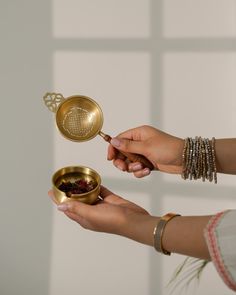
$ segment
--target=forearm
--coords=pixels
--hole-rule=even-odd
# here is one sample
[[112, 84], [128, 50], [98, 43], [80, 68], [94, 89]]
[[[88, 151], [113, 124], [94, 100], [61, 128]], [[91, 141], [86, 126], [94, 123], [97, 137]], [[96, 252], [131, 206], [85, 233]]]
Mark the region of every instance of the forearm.
[[215, 145], [216, 161], [217, 171], [220, 173], [232, 174], [236, 174], [236, 138], [227, 139], [229, 138], [225, 139], [216, 139]]
[[204, 236], [204, 230], [211, 217], [212, 216], [182, 216], [171, 219], [167, 224], [165, 228], [162, 240], [163, 246], [167, 251], [181, 254], [194, 257], [210, 260], [210, 256]]
[[[163, 234], [162, 240], [162, 244], [164, 249], [170, 252], [182, 254], [188, 256], [200, 258], [210, 260], [209, 252], [204, 238], [204, 230], [211, 216], [190, 216], [192, 217], [179, 216], [169, 221], [165, 227]], [[141, 219], [138, 217], [132, 222], [128, 222], [123, 235], [127, 237], [147, 245], [154, 246], [154, 239], [153, 232], [156, 225], [160, 219], [159, 217], [149, 216], [142, 216]]]

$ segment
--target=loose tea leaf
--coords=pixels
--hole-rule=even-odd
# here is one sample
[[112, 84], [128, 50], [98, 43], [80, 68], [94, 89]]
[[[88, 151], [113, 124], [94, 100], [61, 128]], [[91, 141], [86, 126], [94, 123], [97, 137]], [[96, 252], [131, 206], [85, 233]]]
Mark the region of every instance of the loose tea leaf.
[[61, 183], [58, 188], [62, 191], [66, 193], [67, 197], [70, 197], [75, 194], [81, 194], [86, 193], [92, 190], [96, 187], [96, 184], [92, 181], [88, 181], [84, 179], [80, 179], [73, 182], [69, 181]]

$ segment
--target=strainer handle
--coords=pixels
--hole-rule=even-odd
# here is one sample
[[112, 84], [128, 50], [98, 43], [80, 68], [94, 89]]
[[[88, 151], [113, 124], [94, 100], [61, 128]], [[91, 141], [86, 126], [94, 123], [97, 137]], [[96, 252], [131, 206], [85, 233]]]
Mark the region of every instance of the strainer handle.
[[[122, 151], [118, 151], [122, 154], [132, 162], [139, 162], [143, 164], [143, 166], [149, 168], [151, 170], [155, 169], [154, 168], [154, 165], [145, 157], [141, 155], [133, 153], [124, 152]], [[104, 140], [110, 143], [112, 137], [100, 131], [99, 134], [99, 135], [103, 137]]]
[[43, 100], [44, 98], [44, 102], [48, 109], [53, 112], [56, 113], [59, 106], [65, 99], [62, 94], [58, 93], [52, 93], [48, 92], [44, 95]]

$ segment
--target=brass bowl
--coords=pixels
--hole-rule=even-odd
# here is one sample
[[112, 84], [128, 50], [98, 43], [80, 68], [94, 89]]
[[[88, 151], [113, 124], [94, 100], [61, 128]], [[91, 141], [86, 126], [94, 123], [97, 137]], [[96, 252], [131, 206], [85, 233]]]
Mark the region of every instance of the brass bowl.
[[[94, 170], [88, 167], [82, 166], [67, 166], [69, 167], [64, 167], [55, 172], [52, 178], [53, 190], [56, 201], [59, 204], [66, 201], [73, 200], [77, 200], [84, 203], [91, 204], [95, 203], [98, 198], [100, 191], [101, 179], [99, 174]], [[78, 194], [70, 196], [72, 197], [67, 197], [66, 193], [62, 191], [58, 188], [62, 182], [66, 182], [69, 181], [73, 182], [80, 179], [84, 179], [87, 181], [93, 181], [96, 185], [94, 189], [86, 193]]]

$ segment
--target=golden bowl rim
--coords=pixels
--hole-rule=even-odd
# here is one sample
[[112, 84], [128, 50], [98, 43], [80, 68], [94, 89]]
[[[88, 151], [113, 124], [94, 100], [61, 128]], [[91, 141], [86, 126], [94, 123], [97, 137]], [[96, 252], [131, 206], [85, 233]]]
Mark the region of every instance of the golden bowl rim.
[[[104, 122], [104, 117], [103, 112], [100, 106], [95, 100], [88, 96], [82, 95], [73, 95], [66, 98], [65, 99], [65, 100], [61, 102], [56, 111], [55, 118], [57, 128], [63, 137], [71, 141], [76, 142], [85, 142], [90, 140], [97, 136], [101, 130]], [[68, 100], [71, 100], [76, 98], [83, 98], [88, 100], [92, 102], [96, 107], [99, 110], [101, 119], [100, 127], [98, 131], [88, 138], [80, 140], [71, 138], [71, 137], [65, 135], [58, 126], [58, 114], [60, 109], [64, 103], [68, 102]]]
[[97, 184], [95, 188], [94, 189], [89, 191], [89, 192], [78, 194], [78, 199], [84, 197], [89, 194], [90, 194], [99, 188], [101, 184], [101, 177], [97, 171], [92, 168], [91, 168], [87, 166], [82, 166], [84, 165], [78, 166], [79, 165], [75, 166], [66, 166], [59, 169], [55, 172], [51, 178], [51, 182], [52, 182], [54, 188], [60, 193], [64, 194], [66, 198], [70, 199], [72, 198], [67, 197], [67, 195], [56, 186], [54, 179], [56, 174], [61, 170], [66, 169], [64, 170], [71, 168], [85, 168], [90, 170], [96, 174], [98, 178]]

